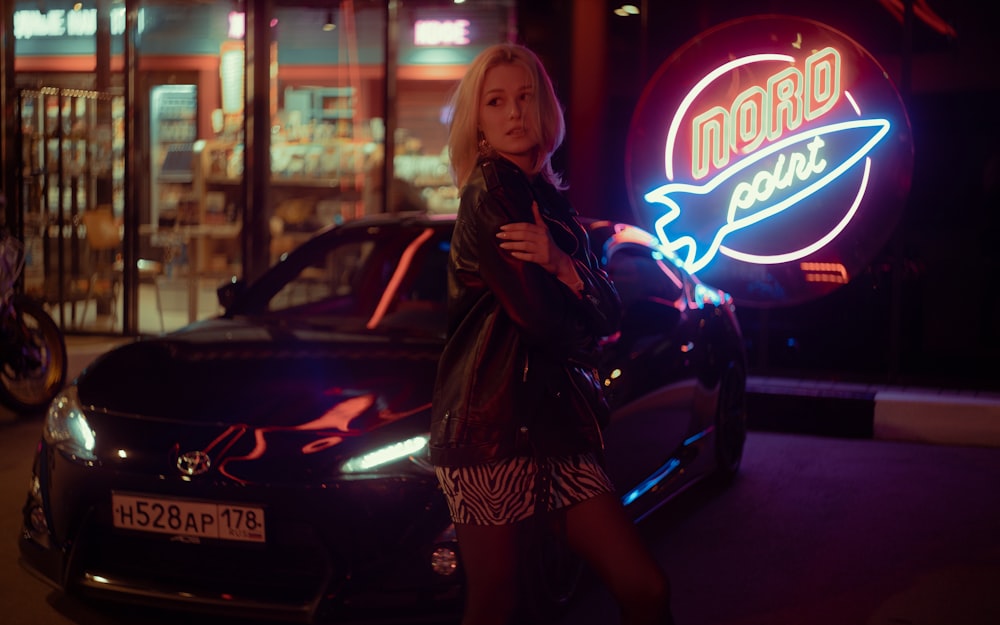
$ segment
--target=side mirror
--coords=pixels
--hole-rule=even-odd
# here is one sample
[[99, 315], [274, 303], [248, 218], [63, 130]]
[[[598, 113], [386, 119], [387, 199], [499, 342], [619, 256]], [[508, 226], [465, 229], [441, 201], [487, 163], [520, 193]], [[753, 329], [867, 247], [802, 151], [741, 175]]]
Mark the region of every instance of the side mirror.
[[242, 280], [238, 279], [234, 276], [230, 281], [222, 284], [217, 290], [217, 296], [220, 306], [227, 311], [241, 294], [246, 290], [246, 283]]

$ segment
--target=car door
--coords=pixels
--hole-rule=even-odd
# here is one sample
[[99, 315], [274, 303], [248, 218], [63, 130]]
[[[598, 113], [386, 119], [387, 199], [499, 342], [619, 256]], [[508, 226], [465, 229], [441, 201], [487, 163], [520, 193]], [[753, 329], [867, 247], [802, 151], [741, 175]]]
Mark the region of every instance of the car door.
[[609, 472], [620, 493], [627, 493], [657, 474], [663, 475], [671, 470], [674, 457], [694, 429], [694, 407], [705, 398], [687, 351], [697, 333], [696, 325], [687, 314], [684, 276], [678, 268], [653, 247], [638, 242], [618, 243], [602, 247], [605, 267], [621, 296], [624, 311], [621, 332], [606, 344], [604, 354], [603, 371], [613, 411], [605, 433], [606, 455]]

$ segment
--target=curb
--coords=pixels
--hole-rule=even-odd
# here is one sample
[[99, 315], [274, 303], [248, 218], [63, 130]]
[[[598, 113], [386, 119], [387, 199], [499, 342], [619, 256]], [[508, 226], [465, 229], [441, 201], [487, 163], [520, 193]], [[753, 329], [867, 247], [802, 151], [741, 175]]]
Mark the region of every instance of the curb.
[[876, 386], [778, 378], [749, 377], [747, 382], [748, 425], [751, 430], [771, 431], [840, 437], [928, 443], [947, 445], [1000, 447], [1000, 393], [940, 390], [923, 388]]
[[901, 392], [889, 390], [876, 394], [873, 426], [875, 438], [886, 440], [903, 440], [951, 445], [966, 445], [1000, 447], [1000, 399], [981, 396], [946, 395], [934, 393]]

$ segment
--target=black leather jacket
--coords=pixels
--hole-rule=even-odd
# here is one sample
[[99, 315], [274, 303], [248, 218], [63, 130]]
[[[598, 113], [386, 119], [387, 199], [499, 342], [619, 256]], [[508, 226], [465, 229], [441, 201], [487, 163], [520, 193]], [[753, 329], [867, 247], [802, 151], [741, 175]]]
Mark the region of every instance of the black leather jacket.
[[[439, 364], [433, 400], [430, 449], [430, 462], [442, 466], [467, 466], [518, 455], [550, 456], [602, 450], [600, 425], [586, 400], [577, 390], [601, 393], [593, 369], [598, 339], [618, 331], [622, 305], [614, 288], [590, 251], [586, 233], [563, 194], [539, 176], [531, 181], [517, 166], [503, 158], [482, 159], [462, 191], [448, 269], [449, 338]], [[533, 220], [531, 201], [536, 200], [558, 246], [572, 256], [585, 288], [580, 296], [536, 263], [519, 261], [500, 248], [496, 235], [503, 223]]]

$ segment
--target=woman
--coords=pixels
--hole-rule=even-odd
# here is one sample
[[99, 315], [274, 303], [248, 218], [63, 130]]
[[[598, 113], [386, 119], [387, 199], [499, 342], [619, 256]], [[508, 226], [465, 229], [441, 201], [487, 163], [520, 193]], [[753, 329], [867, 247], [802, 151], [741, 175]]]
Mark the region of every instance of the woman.
[[586, 234], [562, 193], [563, 187], [549, 160], [564, 137], [564, 117], [548, 76], [535, 54], [520, 45], [500, 44], [483, 51], [472, 63], [455, 91], [449, 141], [450, 162], [461, 197], [449, 264], [449, 339], [441, 359], [435, 389], [430, 452], [454, 522], [467, 580], [463, 625], [507, 625], [514, 614], [518, 591], [518, 529], [538, 514], [562, 532], [569, 543], [602, 577], [618, 601], [625, 625], [670, 623], [668, 581], [628, 519], [601, 464], [601, 388], [592, 375], [597, 339], [617, 332], [621, 310], [617, 293], [590, 253]]

